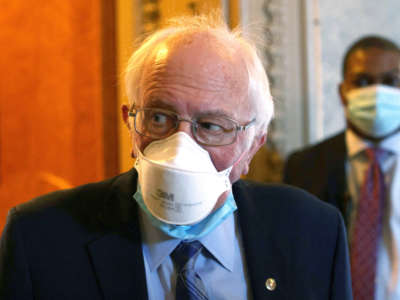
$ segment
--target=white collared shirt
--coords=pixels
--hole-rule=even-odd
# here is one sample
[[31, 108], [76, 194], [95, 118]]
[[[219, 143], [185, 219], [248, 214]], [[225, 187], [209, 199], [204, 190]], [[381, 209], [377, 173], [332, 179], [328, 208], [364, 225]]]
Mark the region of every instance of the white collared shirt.
[[379, 242], [378, 253], [376, 279], [376, 300], [395, 300], [400, 299], [400, 274], [399, 270], [400, 254], [400, 146], [400, 132], [382, 141], [377, 146], [371, 143], [362, 139], [348, 129], [346, 129], [346, 142], [348, 154], [347, 171], [347, 181], [352, 201], [351, 205], [353, 209], [350, 212], [349, 240], [351, 240], [356, 216], [360, 192], [361, 187], [364, 179], [364, 174], [368, 167], [368, 160], [365, 153], [366, 148], [374, 146], [384, 150], [384, 154], [379, 162], [383, 172], [387, 191], [384, 215], [383, 218], [383, 235]]

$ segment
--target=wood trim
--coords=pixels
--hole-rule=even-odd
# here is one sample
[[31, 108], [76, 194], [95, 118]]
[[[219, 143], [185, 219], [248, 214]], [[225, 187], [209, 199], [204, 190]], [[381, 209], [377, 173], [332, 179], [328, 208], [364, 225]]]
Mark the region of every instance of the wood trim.
[[118, 121], [118, 103], [117, 88], [118, 82], [116, 56], [117, 58], [116, 37], [116, 8], [115, 1], [107, 0], [102, 0], [101, 5], [101, 35], [102, 63], [101, 69], [102, 73], [102, 95], [103, 117], [103, 130], [104, 152], [104, 173], [105, 177], [116, 176], [119, 172], [119, 164]]

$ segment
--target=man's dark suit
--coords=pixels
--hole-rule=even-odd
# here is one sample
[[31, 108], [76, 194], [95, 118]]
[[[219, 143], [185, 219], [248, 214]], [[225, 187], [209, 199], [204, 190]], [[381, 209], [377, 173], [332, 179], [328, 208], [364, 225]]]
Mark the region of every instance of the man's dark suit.
[[[0, 299], [13, 299], [59, 300], [64, 299], [101, 299], [118, 300], [147, 299], [147, 292], [140, 233], [137, 215], [138, 207], [132, 197], [136, 189], [137, 173], [133, 170], [109, 180], [43, 196], [19, 206], [12, 210], [0, 244]], [[285, 186], [266, 186], [243, 181], [233, 184], [233, 191], [238, 207], [238, 218], [241, 229], [247, 265], [254, 299], [297, 299], [314, 300], [331, 299], [344, 300], [351, 299], [349, 268], [343, 221], [338, 211], [303, 191]], [[273, 292], [266, 289], [265, 283], [268, 278], [274, 278], [278, 284]]]
[[289, 156], [284, 169], [283, 181], [288, 184], [296, 186], [306, 190], [321, 199], [337, 207], [342, 213], [346, 221], [347, 220], [348, 208], [350, 201], [346, 179], [345, 167], [347, 156], [347, 150], [345, 142], [345, 132], [340, 133], [317, 144], [308, 147], [302, 150], [295, 152]]

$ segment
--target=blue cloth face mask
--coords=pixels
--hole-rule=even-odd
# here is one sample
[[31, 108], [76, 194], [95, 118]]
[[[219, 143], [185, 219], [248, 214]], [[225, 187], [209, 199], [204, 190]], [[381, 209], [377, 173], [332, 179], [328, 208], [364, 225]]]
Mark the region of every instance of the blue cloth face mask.
[[352, 90], [346, 94], [348, 103], [346, 109], [346, 117], [352, 124], [362, 132], [370, 136], [377, 138], [383, 137], [392, 133], [400, 128], [400, 89], [382, 85], [374, 85], [368, 87]]
[[153, 216], [144, 203], [139, 183], [137, 190], [133, 197], [150, 220], [153, 225], [158, 228], [166, 234], [172, 237], [180, 239], [197, 239], [201, 237], [206, 235], [214, 229], [219, 225], [237, 209], [237, 207], [232, 193], [229, 194], [224, 204], [201, 221], [199, 223], [191, 225], [176, 225], [165, 223]]

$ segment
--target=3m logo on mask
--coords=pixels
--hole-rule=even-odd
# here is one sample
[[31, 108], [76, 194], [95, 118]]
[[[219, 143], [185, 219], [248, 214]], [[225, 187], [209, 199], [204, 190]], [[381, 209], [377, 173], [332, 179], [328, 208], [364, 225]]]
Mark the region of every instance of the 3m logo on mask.
[[176, 202], [174, 198], [175, 198], [173, 193], [169, 193], [159, 188], [158, 187], [154, 193], [152, 193], [152, 197], [157, 200], [159, 204], [158, 204], [160, 208], [164, 209], [166, 211], [174, 211], [180, 213], [182, 210], [182, 206], [181, 204]]
[[157, 189], [156, 192], [156, 197], [162, 199], [173, 202], [174, 200], [174, 195], [173, 193], [169, 193], [160, 189]]

